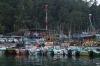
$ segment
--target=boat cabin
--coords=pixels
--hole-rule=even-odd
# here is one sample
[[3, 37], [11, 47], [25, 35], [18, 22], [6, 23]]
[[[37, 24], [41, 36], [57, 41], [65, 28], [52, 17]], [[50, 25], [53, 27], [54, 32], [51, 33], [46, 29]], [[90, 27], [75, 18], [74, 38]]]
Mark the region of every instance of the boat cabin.
[[43, 37], [45, 41], [53, 41], [55, 37], [56, 31], [55, 30], [51, 30], [39, 29], [30, 29], [29, 31], [24, 34], [24, 36], [30, 37], [31, 38], [33, 36], [39, 36]]
[[44, 43], [45, 45], [45, 46], [49, 44], [49, 45], [53, 44], [53, 41], [55, 38], [56, 31], [55, 30], [51, 30], [39, 29], [31, 29], [24, 34], [24, 38], [25, 46], [27, 44], [28, 45], [32, 44], [30, 45], [34, 44], [32, 45], [39, 44], [40, 45]]

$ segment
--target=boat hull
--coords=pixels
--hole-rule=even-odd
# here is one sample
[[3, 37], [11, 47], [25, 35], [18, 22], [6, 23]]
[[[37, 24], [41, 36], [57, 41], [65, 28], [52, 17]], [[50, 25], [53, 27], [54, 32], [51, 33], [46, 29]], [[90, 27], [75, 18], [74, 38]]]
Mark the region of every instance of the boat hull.
[[47, 54], [50, 55], [54, 55], [54, 51], [48, 51]]
[[23, 49], [16, 49], [16, 55], [28, 55], [29, 54], [28, 51], [29, 50]]
[[9, 49], [11, 50], [6, 50], [5, 49], [4, 54], [8, 55], [6, 54], [16, 54], [16, 51], [13, 49]]
[[54, 50], [54, 55], [63, 55], [65, 53], [61, 50]]
[[82, 56], [93, 56], [93, 51], [80, 51], [79, 55]]
[[0, 50], [0, 55], [4, 54], [4, 50]]
[[93, 52], [93, 56], [96, 57], [100, 57], [100, 53], [97, 53]]

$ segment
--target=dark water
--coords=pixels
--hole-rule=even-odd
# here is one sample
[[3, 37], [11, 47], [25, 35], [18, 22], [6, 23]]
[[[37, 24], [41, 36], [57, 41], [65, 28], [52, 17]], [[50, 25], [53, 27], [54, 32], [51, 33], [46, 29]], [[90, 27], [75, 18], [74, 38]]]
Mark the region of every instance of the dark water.
[[31, 55], [27, 56], [21, 56], [7, 55], [0, 55], [0, 66], [100, 66], [100, 58], [98, 57], [94, 58], [86, 57], [88, 56], [74, 57], [76, 56], [69, 57], [60, 55], [48, 56], [29, 56]]

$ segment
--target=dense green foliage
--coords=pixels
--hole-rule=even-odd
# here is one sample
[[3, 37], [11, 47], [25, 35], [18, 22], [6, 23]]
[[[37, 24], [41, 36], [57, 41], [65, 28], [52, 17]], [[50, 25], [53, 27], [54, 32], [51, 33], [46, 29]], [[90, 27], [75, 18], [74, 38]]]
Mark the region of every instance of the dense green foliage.
[[92, 15], [91, 19], [94, 27], [96, 28], [94, 29], [99, 29], [100, 27], [100, 5], [97, 6], [97, 4], [96, 0], [94, 0], [92, 3], [92, 0], [88, 2], [87, 2], [80, 0], [0, 0], [0, 27], [4, 27], [2, 28], [4, 29], [0, 28], [2, 30], [1, 32], [1, 34], [3, 30], [3, 32], [6, 33], [10, 32], [17, 31], [20, 29], [24, 29], [39, 28], [45, 29], [45, 18], [46, 16], [45, 5], [48, 5], [48, 29], [57, 30], [59, 33], [61, 29], [62, 30], [63, 30], [66, 35], [70, 29], [71, 29], [73, 33], [76, 33], [80, 31], [80, 32], [88, 29], [86, 28], [89, 28], [90, 24], [89, 17], [90, 12]]

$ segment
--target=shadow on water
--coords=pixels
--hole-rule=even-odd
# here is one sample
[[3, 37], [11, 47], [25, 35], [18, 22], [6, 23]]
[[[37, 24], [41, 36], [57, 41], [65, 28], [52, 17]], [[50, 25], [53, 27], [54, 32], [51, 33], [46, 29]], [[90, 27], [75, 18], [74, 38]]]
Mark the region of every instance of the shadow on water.
[[93, 58], [95, 57], [81, 56], [76, 57], [78, 56], [69, 56], [63, 55], [65, 56], [61, 55], [49, 55], [45, 56], [39, 55], [34, 56], [32, 55], [23, 56], [15, 55], [0, 55], [0, 66], [90, 66], [88, 65], [93, 66], [95, 66], [100, 65], [100, 57], [97, 57]]

